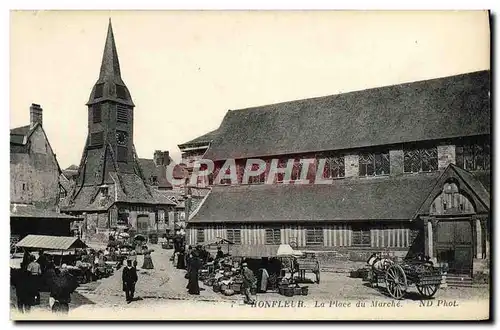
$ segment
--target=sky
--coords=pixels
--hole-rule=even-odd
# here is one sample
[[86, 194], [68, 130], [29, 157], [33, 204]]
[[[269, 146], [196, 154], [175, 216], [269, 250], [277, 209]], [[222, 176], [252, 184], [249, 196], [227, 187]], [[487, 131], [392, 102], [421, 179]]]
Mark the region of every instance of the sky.
[[286, 101], [334, 94], [482, 70], [490, 68], [490, 43], [488, 14], [481, 11], [416, 12], [336, 11], [253, 11], [12, 11], [10, 26], [10, 128], [29, 124], [29, 106], [35, 102], [43, 107], [43, 125], [62, 169], [79, 163], [87, 134], [87, 99], [98, 77], [109, 17], [112, 22], [122, 75], [136, 105], [134, 116], [134, 142], [139, 158], [152, 158], [154, 150], [168, 150], [176, 162], [181, 161], [178, 145], [217, 128], [227, 111]]

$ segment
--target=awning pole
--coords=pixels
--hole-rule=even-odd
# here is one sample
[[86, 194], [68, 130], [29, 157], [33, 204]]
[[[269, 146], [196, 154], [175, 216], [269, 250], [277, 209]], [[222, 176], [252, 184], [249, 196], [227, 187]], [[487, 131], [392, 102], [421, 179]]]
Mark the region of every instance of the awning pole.
[[62, 266], [62, 262], [64, 250], [61, 250], [61, 257], [60, 262], [60, 266]]

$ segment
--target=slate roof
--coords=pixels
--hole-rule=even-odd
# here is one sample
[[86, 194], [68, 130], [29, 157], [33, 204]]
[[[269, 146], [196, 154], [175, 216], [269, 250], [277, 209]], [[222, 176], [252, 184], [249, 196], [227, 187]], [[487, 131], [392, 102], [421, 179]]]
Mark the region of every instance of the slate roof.
[[204, 157], [214, 160], [268, 156], [355, 148], [467, 136], [490, 134], [490, 71], [480, 71], [447, 77], [370, 89], [348, 93], [268, 105], [233, 111], [228, 111]]
[[[107, 100], [126, 105], [134, 106], [130, 93], [121, 77], [121, 72], [119, 62], [111, 21], [110, 18], [108, 26], [108, 30], [102, 60], [99, 77], [91, 92], [87, 105], [90, 105]], [[123, 90], [124, 96], [119, 94], [117, 86], [120, 86]], [[96, 93], [97, 86], [102, 86], [102, 91], [100, 94]]]
[[39, 208], [33, 205], [28, 204], [24, 204], [10, 203], [10, 218], [35, 218], [60, 219], [73, 220], [78, 220], [79, 218], [65, 214], [61, 213], [45, 208]]
[[28, 235], [16, 244], [17, 247], [32, 248], [52, 250], [65, 250], [77, 248], [85, 248], [88, 246], [82, 241], [76, 237], [55, 236], [39, 235]]
[[[156, 176], [158, 181], [158, 188], [173, 188], [172, 184], [167, 179], [161, 171], [164, 170], [162, 166], [156, 166], [153, 159], [140, 158], [139, 162], [145, 177], [148, 181], [151, 176]], [[176, 165], [172, 159], [170, 164], [174, 165], [173, 171], [173, 175], [174, 179], [181, 179], [187, 177], [187, 171], [185, 171], [181, 165], [177, 164]]]
[[332, 221], [353, 220], [411, 220], [419, 207], [431, 191], [440, 173], [435, 173], [381, 178], [351, 179], [336, 180], [332, 184], [324, 185], [319, 184], [309, 185], [265, 185], [214, 186], [199, 209], [190, 218], [189, 223], [258, 222]]
[[207, 144], [213, 141], [213, 139], [217, 136], [218, 132], [218, 130], [216, 129], [187, 142], [178, 145], [178, 147], [182, 149], [183, 148], [190, 146], [195, 146], [201, 144]]

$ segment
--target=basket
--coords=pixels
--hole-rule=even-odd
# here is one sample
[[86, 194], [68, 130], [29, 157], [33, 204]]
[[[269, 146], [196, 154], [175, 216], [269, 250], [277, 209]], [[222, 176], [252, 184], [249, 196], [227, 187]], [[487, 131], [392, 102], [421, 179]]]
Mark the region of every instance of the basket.
[[217, 284], [214, 284], [213, 287], [213, 291], [216, 292], [220, 292], [221, 290], [221, 286]]
[[221, 284], [220, 287], [220, 291], [224, 292], [225, 290], [229, 289], [229, 286], [225, 284]]
[[302, 295], [302, 288], [297, 286], [298, 287], [293, 288], [294, 292], [294, 295]]
[[280, 294], [288, 297], [292, 297], [294, 294], [294, 289], [293, 287], [291, 288], [287, 286], [281, 286], [279, 289]]
[[301, 293], [303, 296], [307, 296], [308, 294], [308, 286], [305, 286], [301, 288]]

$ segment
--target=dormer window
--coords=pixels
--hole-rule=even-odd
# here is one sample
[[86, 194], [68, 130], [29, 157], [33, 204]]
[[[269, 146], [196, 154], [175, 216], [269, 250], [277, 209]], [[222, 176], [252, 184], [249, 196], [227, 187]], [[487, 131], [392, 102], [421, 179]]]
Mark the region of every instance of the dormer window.
[[94, 97], [95, 99], [100, 98], [103, 96], [103, 90], [104, 84], [102, 83], [95, 85], [95, 90]]
[[104, 185], [100, 187], [100, 192], [102, 196], [108, 196], [109, 192], [109, 187], [106, 185]]
[[117, 97], [120, 99], [126, 99], [126, 91], [124, 86], [120, 85], [116, 85], [116, 89]]

